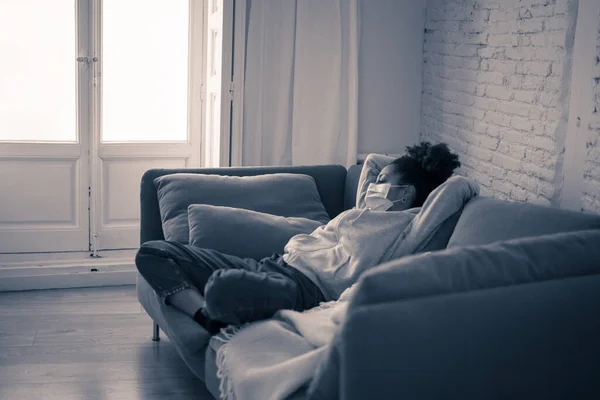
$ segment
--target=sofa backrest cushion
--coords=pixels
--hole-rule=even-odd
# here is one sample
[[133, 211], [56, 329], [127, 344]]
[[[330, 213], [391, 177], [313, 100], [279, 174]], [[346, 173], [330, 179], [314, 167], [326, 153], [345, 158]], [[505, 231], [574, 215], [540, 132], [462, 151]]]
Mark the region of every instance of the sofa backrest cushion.
[[155, 179], [157, 193], [163, 230], [165, 239], [187, 244], [189, 240], [188, 207], [193, 204], [203, 204], [239, 208], [286, 217], [294, 217], [305, 218], [326, 224], [330, 219], [319, 195], [315, 181], [312, 176], [300, 174], [280, 173], [255, 176], [236, 176], [189, 174], [182, 173], [162, 176]]
[[347, 210], [352, 209], [356, 204], [356, 200], [358, 185], [359, 180], [362, 169], [362, 165], [353, 165], [348, 168], [346, 176], [345, 188], [344, 195], [344, 209]]
[[600, 215], [578, 212], [533, 204], [505, 201], [482, 196], [474, 198], [466, 205], [451, 237], [448, 243], [448, 248], [472, 245], [481, 245], [494, 242], [524, 237], [591, 229], [600, 229]]

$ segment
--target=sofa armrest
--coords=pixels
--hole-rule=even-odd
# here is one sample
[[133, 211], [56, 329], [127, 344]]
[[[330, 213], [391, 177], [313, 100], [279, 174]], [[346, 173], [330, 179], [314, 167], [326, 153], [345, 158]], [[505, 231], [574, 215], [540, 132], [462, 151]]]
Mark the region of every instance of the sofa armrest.
[[152, 240], [164, 240], [156, 188], [153, 180], [160, 176], [178, 173], [199, 174], [211, 174], [235, 176], [253, 176], [277, 173], [292, 173], [309, 175], [315, 179], [318, 191], [322, 201], [330, 217], [333, 218], [343, 210], [344, 204], [344, 188], [346, 176], [346, 168], [340, 165], [323, 165], [319, 166], [282, 166], [260, 167], [238, 167], [204, 168], [156, 169], [152, 169], [145, 172], [141, 179], [140, 198], [140, 244]]
[[349, 309], [340, 341], [341, 362], [340, 381], [341, 398], [348, 400], [371, 398], [437, 399], [526, 398], [562, 399], [567, 398], [600, 398], [600, 317], [600, 275], [588, 275], [533, 283], [383, 302], [362, 301]]

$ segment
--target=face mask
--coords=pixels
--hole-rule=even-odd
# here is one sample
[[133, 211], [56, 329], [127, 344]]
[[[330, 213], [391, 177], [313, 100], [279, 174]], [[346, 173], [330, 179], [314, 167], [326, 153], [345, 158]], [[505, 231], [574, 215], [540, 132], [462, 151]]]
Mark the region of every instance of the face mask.
[[400, 200], [392, 201], [387, 198], [389, 192], [392, 187], [402, 187], [401, 185], [393, 186], [387, 183], [379, 184], [372, 183], [368, 186], [365, 200], [366, 206], [370, 209], [376, 211], [386, 211], [390, 208], [397, 202], [407, 203], [405, 198]]

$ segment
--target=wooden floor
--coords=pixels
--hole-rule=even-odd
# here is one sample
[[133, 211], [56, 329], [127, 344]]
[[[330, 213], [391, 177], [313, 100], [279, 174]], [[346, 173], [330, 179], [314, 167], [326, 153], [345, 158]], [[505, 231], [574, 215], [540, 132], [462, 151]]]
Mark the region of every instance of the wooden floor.
[[152, 342], [152, 321], [143, 311], [137, 300], [134, 286], [54, 290], [0, 293], [0, 400], [104, 399], [143, 400], [162, 399], [213, 399], [204, 386], [187, 368], [166, 336], [161, 331], [161, 342]]

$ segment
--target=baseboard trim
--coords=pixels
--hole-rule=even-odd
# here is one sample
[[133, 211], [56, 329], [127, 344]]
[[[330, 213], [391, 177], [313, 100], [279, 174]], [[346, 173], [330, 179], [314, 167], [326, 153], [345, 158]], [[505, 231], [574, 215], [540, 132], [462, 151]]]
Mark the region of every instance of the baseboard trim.
[[0, 292], [53, 289], [130, 285], [136, 283], [137, 275], [137, 270], [131, 261], [122, 261], [103, 264], [87, 265], [76, 264], [68, 265], [25, 266], [0, 268]]

